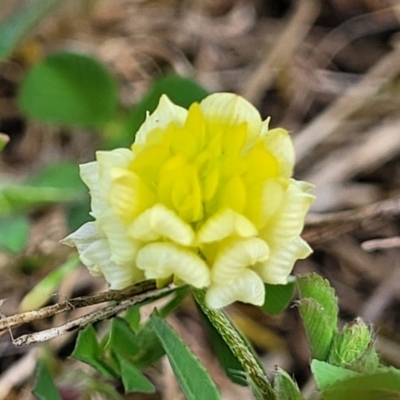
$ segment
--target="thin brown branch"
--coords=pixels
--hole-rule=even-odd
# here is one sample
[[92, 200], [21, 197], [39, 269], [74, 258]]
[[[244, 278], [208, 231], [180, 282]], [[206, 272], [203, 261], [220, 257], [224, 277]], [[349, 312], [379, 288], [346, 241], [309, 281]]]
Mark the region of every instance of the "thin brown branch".
[[151, 290], [140, 294], [136, 294], [132, 297], [124, 300], [119, 303], [109, 305], [100, 309], [69, 321], [62, 325], [41, 331], [23, 335], [13, 340], [13, 343], [18, 346], [26, 345], [46, 341], [66, 334], [76, 329], [82, 329], [88, 325], [102, 320], [110, 318], [132, 306], [140, 303], [150, 298], [164, 294], [171, 291], [170, 286], [162, 289]]
[[149, 293], [154, 296], [156, 292], [162, 293], [156, 290], [157, 288], [154, 280], [147, 280], [149, 281], [144, 281], [119, 291], [113, 290], [92, 295], [78, 297], [49, 306], [30, 311], [9, 316], [2, 315], [0, 319], [0, 333], [13, 327], [26, 323], [41, 319], [48, 318], [60, 313], [69, 311], [76, 308], [86, 307], [100, 303], [113, 301], [118, 302], [128, 299], [132, 297], [139, 296]]
[[358, 229], [367, 227], [379, 219], [388, 219], [400, 215], [400, 195], [392, 198], [375, 203], [358, 209], [325, 214], [309, 214], [306, 220], [305, 228], [302, 237], [312, 245], [321, 242], [329, 240]]

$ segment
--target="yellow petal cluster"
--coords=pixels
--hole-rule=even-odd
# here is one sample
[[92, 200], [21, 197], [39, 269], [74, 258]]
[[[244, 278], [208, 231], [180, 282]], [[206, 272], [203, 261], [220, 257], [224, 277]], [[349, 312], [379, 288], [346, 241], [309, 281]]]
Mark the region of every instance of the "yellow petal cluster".
[[168, 280], [172, 278], [178, 283], [186, 283], [197, 288], [207, 288], [206, 300], [212, 308], [222, 307], [237, 300], [258, 305], [264, 302], [264, 283], [285, 284], [296, 260], [307, 257], [312, 250], [300, 237], [305, 215], [314, 198], [309, 192], [311, 185], [291, 178], [294, 164], [294, 151], [288, 132], [282, 129], [269, 129], [268, 121], [263, 121], [255, 108], [240, 96], [227, 93], [209, 95], [200, 103], [195, 103], [187, 110], [173, 104], [166, 96], [162, 96], [157, 108], [142, 125], [131, 148], [97, 152], [95, 161], [81, 166], [81, 176], [90, 190], [93, 221], [84, 225], [64, 240], [66, 244], [76, 246], [83, 262], [93, 275], [103, 275], [113, 289], [121, 289], [144, 279]]

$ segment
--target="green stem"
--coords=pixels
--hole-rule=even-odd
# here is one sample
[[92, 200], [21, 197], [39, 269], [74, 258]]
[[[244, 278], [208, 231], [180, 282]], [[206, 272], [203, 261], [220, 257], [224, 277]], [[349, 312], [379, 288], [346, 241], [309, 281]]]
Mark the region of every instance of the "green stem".
[[252, 383], [253, 394], [258, 398], [260, 398], [267, 400], [276, 400], [275, 393], [263, 370], [248, 345], [238, 332], [224, 312], [219, 309], [210, 309], [207, 305], [205, 299], [205, 289], [193, 289], [193, 293], [196, 301], [231, 350], [242, 366], [243, 370], [247, 373]]

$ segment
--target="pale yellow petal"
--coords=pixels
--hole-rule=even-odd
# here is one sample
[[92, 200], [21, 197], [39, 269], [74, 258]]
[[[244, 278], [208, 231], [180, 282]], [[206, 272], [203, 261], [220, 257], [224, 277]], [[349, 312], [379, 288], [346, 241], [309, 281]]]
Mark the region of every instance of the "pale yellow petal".
[[94, 276], [102, 276], [102, 274], [98, 268], [93, 262], [88, 259], [82, 260], [81, 255], [93, 242], [97, 242], [104, 241], [105, 237], [101, 230], [100, 231], [95, 222], [88, 222], [83, 225], [74, 232], [69, 235], [65, 238], [61, 240], [61, 243], [76, 248], [83, 263], [85, 265], [88, 267], [90, 273]]
[[83, 181], [88, 187], [90, 191], [92, 191], [97, 188], [99, 177], [99, 172], [98, 163], [97, 161], [94, 161], [83, 164], [80, 165], [80, 176]]
[[268, 259], [264, 262], [258, 264], [252, 269], [258, 273], [258, 274], [264, 282], [272, 284], [287, 284], [287, 279], [293, 268], [295, 262], [299, 259], [303, 259], [307, 257], [313, 252], [310, 246], [299, 236], [287, 242], [282, 247], [275, 249], [271, 249], [271, 253]]
[[104, 277], [109, 284], [111, 290], [118, 290], [123, 289], [143, 279], [143, 274], [136, 268], [132, 265], [120, 265], [111, 260], [111, 254], [107, 240], [103, 239], [103, 240], [93, 242], [80, 256], [83, 263], [88, 266], [89, 272], [91, 269], [90, 264], [94, 266]]
[[263, 283], [259, 276], [253, 271], [245, 268], [230, 284], [212, 284], [206, 294], [206, 303], [212, 308], [220, 308], [228, 305], [236, 301], [239, 301], [260, 306], [264, 303], [265, 293], [265, 288]]
[[261, 231], [261, 237], [267, 241], [271, 245], [276, 247], [282, 242], [300, 234], [304, 224], [304, 219], [307, 212], [315, 197], [312, 195], [303, 191], [302, 186], [292, 179], [285, 193], [281, 206]]
[[224, 239], [233, 235], [236, 235], [242, 237], [249, 237], [257, 235], [257, 230], [253, 224], [246, 218], [242, 215], [237, 213], [230, 209], [226, 209], [219, 212], [210, 217], [203, 225], [200, 229], [197, 236], [197, 243], [208, 243]]
[[110, 151], [96, 151], [96, 158], [98, 163], [99, 179], [98, 183], [100, 194], [107, 197], [109, 192], [112, 181], [111, 172], [113, 168], [117, 168], [126, 169], [133, 160], [133, 153], [128, 149], [123, 148]]
[[200, 102], [200, 106], [205, 116], [208, 128], [212, 132], [217, 133], [221, 128], [229, 132], [229, 126], [236, 126], [247, 122], [248, 133], [247, 131], [249, 141], [260, 134], [262, 121], [259, 113], [255, 107], [243, 98], [235, 94], [229, 93], [217, 93], [209, 96]]
[[109, 151], [96, 151], [96, 158], [103, 171], [100, 172], [107, 173], [113, 167], [118, 167], [122, 168], [128, 166], [131, 161], [132, 161], [133, 157], [131, 150], [124, 148], [119, 148]]
[[267, 259], [269, 254], [269, 249], [266, 242], [258, 238], [248, 238], [236, 240], [221, 249], [218, 254], [212, 267], [212, 282], [216, 284], [227, 284], [234, 280], [242, 271], [244, 269]]
[[276, 159], [278, 162], [280, 170], [280, 176], [288, 178], [292, 175], [295, 162], [295, 153], [293, 144], [289, 134], [285, 129], [279, 128], [268, 130], [269, 121], [264, 121], [262, 129], [262, 135], [265, 147]]
[[135, 145], [139, 145], [147, 143], [149, 133], [156, 129], [164, 129], [172, 122], [177, 125], [175, 126], [182, 127], [186, 119], [188, 111], [185, 109], [172, 103], [166, 95], [162, 95], [158, 105], [154, 112], [146, 118], [145, 122], [141, 126], [136, 134], [135, 141]]
[[193, 244], [194, 240], [194, 232], [190, 225], [184, 222], [177, 214], [161, 204], [156, 204], [156, 205], [148, 209], [138, 216], [131, 225], [128, 232], [132, 238], [145, 242], [158, 240], [161, 238], [166, 238], [178, 244], [189, 246]]
[[122, 265], [127, 264], [134, 265], [137, 252], [141, 246], [137, 241], [127, 235], [127, 228], [116, 216], [111, 209], [109, 209], [105, 212], [97, 219], [97, 223], [104, 233], [108, 241], [111, 253], [111, 260]]
[[260, 226], [264, 226], [267, 222], [279, 209], [281, 207], [285, 197], [285, 192], [289, 181], [281, 178], [275, 178], [266, 180], [263, 185], [261, 197], [260, 218]]
[[154, 193], [139, 176], [129, 170], [118, 168], [113, 168], [111, 171], [111, 175], [113, 179], [110, 196], [110, 203], [114, 211], [123, 223], [129, 223], [142, 212], [153, 205], [156, 199], [156, 197]]
[[99, 183], [98, 185], [99, 177], [99, 170], [98, 163], [95, 161], [80, 165], [80, 175], [84, 183], [88, 186], [91, 200], [91, 215], [95, 218], [99, 215], [108, 207], [107, 202], [104, 195], [99, 191]]
[[155, 242], [145, 246], [138, 252], [137, 259], [137, 266], [143, 270], [147, 279], [163, 279], [168, 278], [174, 275], [178, 279], [195, 287], [200, 288], [210, 285], [210, 274], [209, 269], [204, 261], [195, 253], [183, 247], [167, 242]]
[[108, 242], [102, 232], [94, 222], [90, 222], [85, 224], [75, 232], [65, 238], [62, 242], [70, 246], [77, 248], [82, 263], [87, 266], [90, 273], [94, 276], [104, 276], [107, 281], [110, 285], [111, 289], [122, 289], [142, 279], [144, 274], [132, 265], [119, 265], [111, 260], [112, 257]]

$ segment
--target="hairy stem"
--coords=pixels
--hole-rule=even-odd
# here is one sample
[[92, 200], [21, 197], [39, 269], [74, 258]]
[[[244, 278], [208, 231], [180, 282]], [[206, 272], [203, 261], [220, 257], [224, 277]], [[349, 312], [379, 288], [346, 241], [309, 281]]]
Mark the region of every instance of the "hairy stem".
[[193, 293], [196, 301], [226, 343], [230, 348], [234, 355], [238, 359], [249, 378], [252, 384], [252, 389], [255, 397], [267, 400], [275, 400], [275, 393], [265, 374], [249, 346], [243, 339], [224, 312], [218, 309], [210, 309], [207, 305], [205, 299], [205, 289], [193, 289]]

